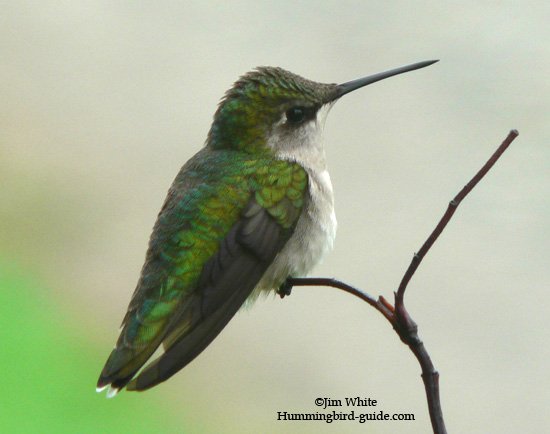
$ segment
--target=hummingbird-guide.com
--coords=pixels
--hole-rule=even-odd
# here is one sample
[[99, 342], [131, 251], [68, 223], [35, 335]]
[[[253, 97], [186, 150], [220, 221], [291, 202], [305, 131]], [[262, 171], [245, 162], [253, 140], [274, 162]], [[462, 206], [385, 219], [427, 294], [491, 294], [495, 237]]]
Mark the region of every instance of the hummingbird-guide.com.
[[[107, 397], [113, 396], [122, 389], [143, 391], [165, 381], [198, 356], [222, 330], [247, 299], [253, 300], [263, 291], [277, 291], [289, 277], [304, 277], [332, 247], [336, 230], [333, 191], [327, 168], [322, 140], [324, 121], [331, 106], [345, 94], [385, 78], [431, 65], [436, 60], [417, 63], [337, 85], [316, 83], [277, 67], [261, 67], [242, 76], [225, 95], [218, 107], [204, 147], [184, 165], [173, 182], [153, 229], [141, 274], [124, 318], [119, 338], [102, 371], [97, 384], [98, 392], [108, 388]], [[141, 370], [152, 355], [162, 344], [164, 352]]]

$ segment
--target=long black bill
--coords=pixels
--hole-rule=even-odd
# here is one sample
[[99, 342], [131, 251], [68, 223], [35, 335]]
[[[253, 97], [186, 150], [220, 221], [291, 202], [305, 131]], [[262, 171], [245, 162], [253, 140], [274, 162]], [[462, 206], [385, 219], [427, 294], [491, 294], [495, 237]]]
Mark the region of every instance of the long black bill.
[[336, 95], [333, 99], [337, 99], [344, 95], [357, 89], [381, 80], [400, 74], [418, 69], [423, 68], [438, 62], [438, 60], [432, 60], [428, 61], [424, 61], [401, 67], [354, 80], [338, 85]]

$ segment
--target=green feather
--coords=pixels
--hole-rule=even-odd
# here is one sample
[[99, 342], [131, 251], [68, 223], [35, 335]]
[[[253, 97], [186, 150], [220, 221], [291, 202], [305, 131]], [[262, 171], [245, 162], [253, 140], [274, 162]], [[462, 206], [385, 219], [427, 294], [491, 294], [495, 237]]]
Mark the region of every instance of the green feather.
[[111, 382], [121, 387], [129, 380], [164, 340], [168, 346], [183, 334], [188, 332], [193, 318], [191, 313], [174, 323], [175, 313], [181, 311], [181, 307], [194, 296], [204, 266], [218, 251], [221, 243], [242, 215], [251, 198], [256, 198], [257, 203], [266, 210], [289, 236], [299, 218], [307, 185], [307, 175], [304, 169], [296, 163], [278, 160], [267, 152], [258, 155], [232, 150], [213, 150], [207, 147], [190, 160], [182, 169], [174, 181], [154, 228], [142, 273], [125, 318], [121, 335], [102, 373], [100, 384]]

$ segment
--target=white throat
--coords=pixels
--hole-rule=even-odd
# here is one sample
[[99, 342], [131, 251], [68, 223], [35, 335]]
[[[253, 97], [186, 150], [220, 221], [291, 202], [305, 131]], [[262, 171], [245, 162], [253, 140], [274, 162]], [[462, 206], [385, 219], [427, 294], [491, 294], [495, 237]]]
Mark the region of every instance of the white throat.
[[314, 118], [295, 129], [290, 130], [284, 126], [286, 120], [284, 114], [279, 122], [275, 124], [267, 141], [267, 145], [274, 150], [277, 157], [289, 161], [294, 161], [310, 171], [319, 173], [327, 170], [325, 153], [323, 143], [323, 132], [326, 118], [333, 104], [329, 103], [322, 106], [318, 111], [315, 118]]

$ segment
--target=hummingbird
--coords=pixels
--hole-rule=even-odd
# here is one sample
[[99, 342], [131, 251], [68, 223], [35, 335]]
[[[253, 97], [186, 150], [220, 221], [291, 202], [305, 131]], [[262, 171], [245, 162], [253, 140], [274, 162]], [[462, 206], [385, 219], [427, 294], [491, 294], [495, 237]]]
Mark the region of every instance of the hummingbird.
[[[100, 375], [97, 385], [98, 392], [108, 388], [107, 396], [112, 397], [124, 387], [130, 391], [143, 391], [165, 381], [197, 357], [216, 337], [242, 306], [255, 300], [260, 293], [282, 290], [288, 278], [305, 276], [333, 246], [336, 230], [333, 189], [327, 167], [322, 137], [326, 115], [335, 102], [350, 92], [383, 79], [432, 65], [437, 59], [409, 65], [339, 84], [325, 84], [312, 81], [278, 67], [260, 67], [240, 77], [225, 94], [216, 111], [204, 147], [183, 166], [171, 186], [153, 229], [141, 274], [121, 326], [120, 335]], [[144, 366], [160, 346], [163, 350], [156, 359]]]

